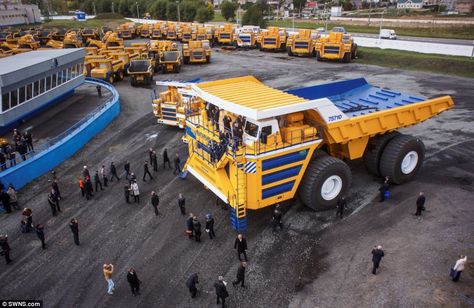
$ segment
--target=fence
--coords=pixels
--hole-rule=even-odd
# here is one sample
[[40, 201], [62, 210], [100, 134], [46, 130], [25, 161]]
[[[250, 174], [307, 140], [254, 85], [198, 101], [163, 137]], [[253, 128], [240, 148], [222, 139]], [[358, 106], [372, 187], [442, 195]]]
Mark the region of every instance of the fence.
[[21, 188], [38, 177], [51, 170], [70, 157], [107, 126], [120, 112], [119, 94], [114, 87], [104, 81], [93, 79], [87, 79], [86, 83], [102, 86], [112, 93], [111, 98], [105, 103], [91, 112], [84, 118], [59, 135], [49, 140], [36, 149], [35, 147], [35, 152], [29, 154], [31, 157], [0, 173], [0, 180], [4, 185], [13, 184], [16, 189]]

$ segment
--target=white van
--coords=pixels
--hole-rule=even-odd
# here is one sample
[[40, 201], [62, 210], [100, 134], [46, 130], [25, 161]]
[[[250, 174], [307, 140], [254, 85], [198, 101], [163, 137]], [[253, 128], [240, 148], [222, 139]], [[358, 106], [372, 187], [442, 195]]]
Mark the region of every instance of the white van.
[[397, 39], [397, 34], [396, 36], [395, 30], [391, 29], [381, 29], [380, 32], [379, 37], [382, 39], [393, 39], [393, 40]]

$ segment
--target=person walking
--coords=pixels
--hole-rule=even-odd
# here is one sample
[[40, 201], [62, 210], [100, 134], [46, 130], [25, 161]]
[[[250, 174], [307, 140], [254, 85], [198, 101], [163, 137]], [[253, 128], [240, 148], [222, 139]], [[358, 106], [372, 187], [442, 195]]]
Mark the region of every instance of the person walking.
[[344, 196], [341, 196], [337, 201], [337, 205], [336, 218], [338, 215], [341, 220], [343, 218], [343, 214], [346, 207], [346, 201]]
[[53, 193], [57, 198], [59, 200], [61, 200], [61, 194], [59, 188], [58, 181], [56, 180], [55, 179], [52, 183], [52, 187]]
[[105, 165], [102, 165], [101, 169], [100, 170], [100, 175], [104, 184], [104, 187], [107, 187], [108, 185], [108, 179], [105, 167]]
[[247, 262], [248, 261], [246, 253], [247, 247], [247, 242], [245, 238], [244, 238], [242, 234], [238, 234], [234, 244], [234, 249], [237, 249], [238, 257], [239, 261], [243, 261], [241, 259], [241, 254], [245, 255], [244, 256], [244, 260]]
[[418, 197], [416, 201], [416, 211], [415, 216], [421, 216], [422, 211], [426, 209], [425, 208], [424, 205], [426, 200], [425, 196], [423, 192], [420, 192]]
[[127, 280], [131, 288], [131, 291], [134, 297], [135, 296], [140, 295], [140, 290], [139, 292], [141, 282], [138, 277], [134, 268], [130, 268], [127, 274]]
[[27, 232], [30, 232], [33, 227], [32, 210], [29, 208], [24, 208], [22, 212], [22, 215], [25, 216], [26, 220], [27, 228]]
[[41, 242], [42, 248], [43, 250], [46, 249], [45, 239], [44, 230], [44, 226], [41, 224], [37, 224], [35, 228], [36, 232], [37, 235]]
[[104, 277], [108, 284], [108, 289], [107, 293], [110, 295], [112, 295], [115, 288], [115, 287], [114, 283], [112, 279], [112, 275], [114, 271], [114, 266], [111, 264], [104, 264], [103, 267], [103, 273]]
[[178, 153], [175, 154], [174, 165], [174, 169], [173, 174], [180, 174], [181, 172], [181, 165], [180, 165], [181, 163], [180, 158]]
[[10, 201], [11, 203], [10, 197], [8, 193], [2, 189], [0, 193], [0, 201], [2, 202], [3, 206], [7, 213], [12, 213], [11, 205]]
[[55, 189], [52, 189], [51, 192], [51, 194], [56, 205], [56, 208], [58, 212], [61, 212], [59, 200], [60, 200], [60, 196], [57, 194]]
[[155, 212], [155, 216], [158, 216], [159, 214], [158, 208], [159, 202], [159, 196], [154, 192], [156, 191], [152, 191], [151, 196], [151, 203], [153, 207]]
[[2, 254], [5, 258], [6, 263], [7, 265], [11, 263], [12, 261], [12, 259], [10, 257], [10, 247], [8, 241], [8, 235], [0, 235], [0, 248], [2, 249], [1, 256]]
[[188, 219], [186, 221], [186, 234], [188, 234], [189, 239], [192, 239], [194, 235], [193, 236], [194, 230], [194, 226], [193, 219], [194, 215], [191, 213], [190, 212]]
[[278, 227], [279, 227], [281, 231], [283, 229], [282, 218], [282, 212], [281, 212], [279, 204], [277, 204], [273, 213], [272, 218], [272, 231], [275, 232], [277, 228]]
[[183, 193], [179, 193], [178, 204], [178, 205], [180, 209], [181, 214], [184, 216], [186, 214], [185, 207], [185, 199], [182, 194]]
[[375, 247], [374, 248], [372, 251], [372, 259], [373, 265], [372, 274], [376, 275], [376, 271], [379, 267], [381, 261], [384, 256], [384, 252], [381, 245], [379, 245]]
[[195, 215], [193, 218], [193, 228], [196, 242], [201, 242], [201, 235], [202, 233], [201, 228], [201, 224]]
[[241, 262], [240, 266], [238, 268], [236, 278], [238, 279], [232, 283], [234, 287], [238, 284], [241, 283], [241, 287], [245, 288], [244, 282], [245, 280], [245, 272], [247, 265], [247, 263], [245, 262]]
[[153, 151], [151, 161], [151, 163], [153, 167], [154, 172], [157, 172], [158, 170], [157, 160], [157, 156], [156, 151]]
[[146, 175], [148, 174], [151, 180], [153, 180], [154, 179], [149, 170], [148, 163], [148, 161], [145, 161], [144, 166], [144, 170], [143, 181], [146, 181]]
[[166, 163], [171, 170], [170, 158], [169, 160], [167, 149], [165, 148], [163, 152], [163, 169], [166, 169]]
[[85, 195], [85, 186], [84, 182], [82, 178], [79, 178], [79, 185], [81, 192], [82, 197], [86, 196]]
[[124, 195], [126, 203], [130, 203], [130, 191], [131, 189], [129, 185], [125, 184], [124, 187]]
[[124, 168], [126, 175], [125, 175], [127, 179], [129, 179], [130, 173], [130, 165], [129, 161], [126, 161], [125, 165], [124, 163]]
[[27, 147], [29, 152], [34, 152], [34, 149], [32, 135], [30, 131], [26, 131], [25, 130], [24, 135], [26, 141]]
[[215, 237], [214, 224], [214, 219], [211, 214], [207, 213], [205, 217], [206, 221], [206, 223], [205, 227], [206, 231], [209, 235], [209, 238], [212, 239]]
[[226, 288], [226, 282], [224, 281], [222, 276], [219, 276], [217, 281], [216, 281], [214, 285], [216, 293], [217, 300], [217, 304], [218, 306], [222, 300], [222, 308], [225, 308], [225, 299], [229, 296], [228, 292]]
[[467, 262], [467, 256], [460, 255], [458, 260], [456, 261], [455, 266], [451, 269], [453, 270], [452, 281], [456, 281], [455, 282], [459, 281], [459, 279], [463, 270], [464, 270], [466, 262]]
[[114, 177], [118, 180], [116, 181], [120, 181], [120, 179], [117, 174], [116, 166], [115, 166], [114, 162], [111, 162], [110, 167], [110, 174], [111, 174], [110, 178], [110, 182], [113, 182]]
[[103, 190], [102, 183], [100, 179], [98, 170], [97, 169], [94, 176], [95, 188], [96, 192], [98, 192], [98, 188], [99, 186], [101, 191]]
[[20, 208], [18, 204], [18, 200], [17, 193], [13, 186], [13, 185], [10, 184], [8, 188], [7, 193], [9, 196], [10, 206], [14, 208], [12, 209], [19, 210], [20, 210]]
[[223, 118], [223, 122], [224, 128], [226, 132], [230, 132], [231, 130], [231, 121], [232, 121], [229, 115], [227, 113]]
[[48, 196], [48, 202], [51, 208], [52, 214], [53, 216], [57, 216], [57, 212], [56, 201], [52, 193], [49, 193]]
[[197, 273], [193, 273], [188, 279], [186, 282], [186, 286], [187, 286], [191, 295], [191, 298], [195, 298], [197, 294], [197, 289], [196, 284], [200, 283], [199, 282]]
[[73, 234], [74, 241], [75, 245], [79, 246], [80, 245], [79, 236], [78, 220], [76, 218], [72, 218], [69, 224], [69, 226]]
[[84, 165], [83, 168], [82, 172], [82, 176], [83, 178], [90, 177], [90, 174], [88, 169], [86, 165]]
[[389, 178], [390, 177], [386, 176], [382, 185], [379, 189], [380, 193], [380, 198], [379, 202], [384, 202], [387, 197], [388, 194], [389, 196], [389, 192], [390, 184]]
[[93, 196], [92, 191], [93, 193], [93, 186], [91, 180], [89, 176], [88, 176], [84, 179], [86, 179], [85, 184], [85, 189], [86, 199], [88, 200]]
[[139, 193], [139, 189], [138, 185], [136, 181], [135, 181], [131, 184], [130, 188], [130, 192], [131, 191], [134, 198], [134, 202], [136, 203], [140, 203]]

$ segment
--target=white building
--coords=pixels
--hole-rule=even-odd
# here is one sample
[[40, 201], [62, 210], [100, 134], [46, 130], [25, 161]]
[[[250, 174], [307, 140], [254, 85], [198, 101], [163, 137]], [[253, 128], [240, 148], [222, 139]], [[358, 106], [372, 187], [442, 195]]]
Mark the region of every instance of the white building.
[[400, 9], [419, 9], [423, 8], [423, 0], [398, 0], [397, 4], [397, 8]]
[[32, 24], [41, 22], [41, 14], [39, 9], [37, 5], [24, 5], [18, 0], [0, 0], [0, 27], [6, 26], [26, 24]]

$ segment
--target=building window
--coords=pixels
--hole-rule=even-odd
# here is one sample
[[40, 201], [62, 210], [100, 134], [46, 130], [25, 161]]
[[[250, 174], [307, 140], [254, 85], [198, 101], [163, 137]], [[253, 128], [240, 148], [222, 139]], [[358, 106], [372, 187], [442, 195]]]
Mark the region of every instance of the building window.
[[46, 79], [46, 91], [49, 91], [50, 90], [52, 86], [52, 80], [51, 82], [52, 77], [51, 79], [52, 76], [47, 76]]
[[21, 86], [23, 87], [18, 88], [18, 95], [19, 99], [18, 104], [23, 104], [21, 103], [25, 102], [26, 98], [26, 91], [25, 86]]
[[5, 111], [9, 109], [10, 101], [10, 92], [3, 94], [2, 97], [2, 111]]
[[63, 71], [59, 71], [61, 72], [58, 72], [58, 85], [62, 84], [64, 82], [63, 79]]
[[33, 89], [33, 95], [34, 97], [38, 96], [41, 92], [40, 91], [40, 84], [41, 80], [38, 80], [34, 82]]
[[45, 92], [46, 90], [45, 91], [46, 87], [46, 78], [44, 78], [40, 80], [40, 92], [41, 94]]
[[33, 88], [32, 90], [33, 84], [31, 83], [26, 86], [26, 100], [28, 100], [32, 99], [33, 95]]
[[10, 102], [10, 108], [11, 108], [17, 105], [18, 103], [18, 89], [17, 89], [13, 91], [12, 91], [10, 95], [11, 95]]

